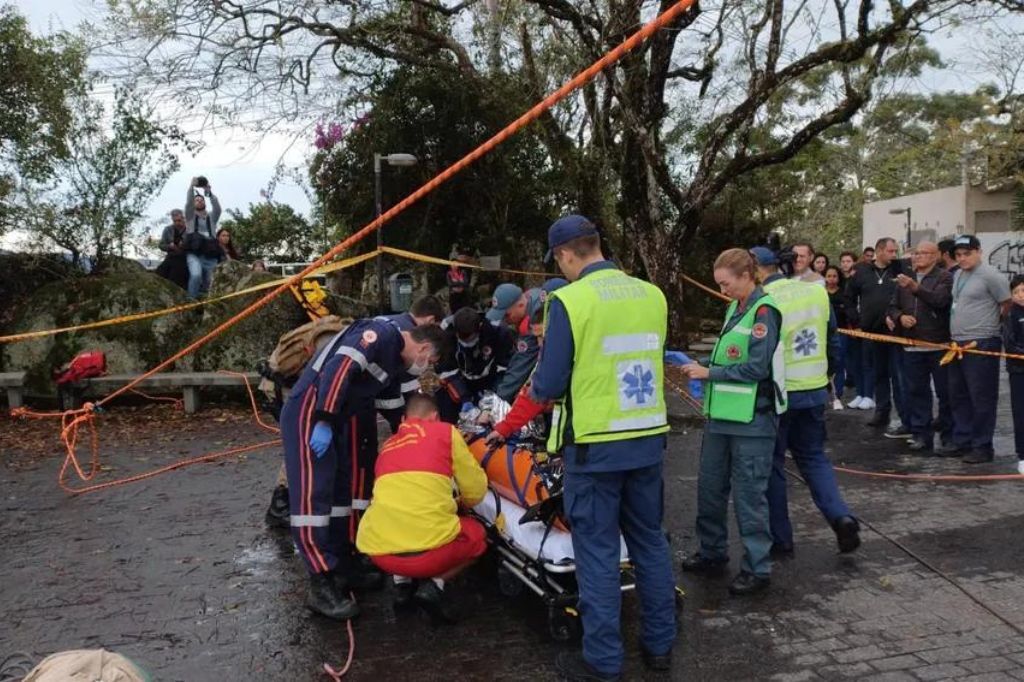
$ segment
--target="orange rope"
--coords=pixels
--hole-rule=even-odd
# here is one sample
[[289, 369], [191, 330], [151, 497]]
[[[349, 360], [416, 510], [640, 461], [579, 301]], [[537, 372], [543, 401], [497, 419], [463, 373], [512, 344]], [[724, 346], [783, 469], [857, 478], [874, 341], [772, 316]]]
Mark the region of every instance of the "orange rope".
[[169, 402], [173, 404], [174, 409], [180, 411], [184, 409], [184, 401], [183, 399], [164, 396], [153, 396], [136, 389], [132, 389], [131, 392], [142, 397], [155, 402]]
[[[61, 435], [67, 454], [59, 479], [61, 486], [71, 492], [86, 492], [143, 478], [199, 461], [233, 453], [229, 451], [181, 462], [141, 476], [78, 490], [69, 490], [62, 479], [65, 471], [71, 463], [82, 480], [90, 480], [98, 467], [98, 450], [94, 422], [96, 410], [134, 388], [147, 378], [171, 366], [178, 360], [192, 353], [268, 304], [295, 284], [387, 223], [538, 118], [570, 94], [590, 81], [658, 31], [679, 18], [696, 0], [680, 0], [631, 36], [464, 157], [440, 173], [378, 217], [322, 255], [302, 271], [286, 279], [262, 297], [130, 382], [93, 404], [88, 404], [81, 409], [60, 413], [63, 427]], [[88, 425], [92, 438], [93, 466], [88, 476], [81, 471], [75, 452], [79, 429], [83, 423]], [[19, 415], [40, 418], [57, 415], [14, 411]], [[254, 449], [271, 445], [275, 441], [248, 447]]]
[[[66, 492], [76, 495], [89, 493], [154, 477], [164, 473], [202, 462], [207, 462], [222, 458], [280, 445], [281, 439], [275, 439], [246, 446], [242, 446], [191, 458], [183, 459], [169, 465], [140, 474], [81, 488], [72, 488], [65, 483], [65, 474], [69, 461], [74, 461], [73, 457], [66, 458], [59, 475], [59, 484]], [[89, 480], [91, 476], [82, 480]], [[77, 471], [77, 462], [75, 464]]]
[[940, 475], [918, 474], [901, 474], [874, 472], [842, 467], [833, 466], [835, 471], [853, 475], [876, 478], [908, 480], [927, 482], [972, 482], [1022, 480], [1024, 475], [1018, 474], [967, 475]]
[[300, 280], [377, 230], [470, 165], [487, 154], [506, 140], [539, 117], [574, 91], [592, 80], [605, 69], [612, 65], [663, 27], [676, 19], [693, 4], [694, 0], [680, 0], [619, 45], [489, 139], [352, 235], [332, 248], [300, 272], [284, 281], [270, 292], [184, 348], [178, 351], [127, 385], [96, 403], [101, 406], [133, 387], [146, 378], [170, 366], [175, 362], [193, 352], [269, 303]]

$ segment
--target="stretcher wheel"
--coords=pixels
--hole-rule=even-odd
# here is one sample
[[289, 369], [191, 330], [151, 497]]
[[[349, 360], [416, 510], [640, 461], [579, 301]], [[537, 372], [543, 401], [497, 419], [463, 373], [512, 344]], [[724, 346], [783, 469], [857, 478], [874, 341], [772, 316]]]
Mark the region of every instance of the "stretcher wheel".
[[583, 632], [578, 612], [570, 607], [551, 607], [548, 611], [548, 627], [551, 638], [559, 642], [569, 642], [578, 640]]
[[498, 590], [502, 596], [513, 599], [519, 597], [523, 594], [525, 587], [519, 578], [502, 565], [499, 565], [497, 571], [497, 578]]

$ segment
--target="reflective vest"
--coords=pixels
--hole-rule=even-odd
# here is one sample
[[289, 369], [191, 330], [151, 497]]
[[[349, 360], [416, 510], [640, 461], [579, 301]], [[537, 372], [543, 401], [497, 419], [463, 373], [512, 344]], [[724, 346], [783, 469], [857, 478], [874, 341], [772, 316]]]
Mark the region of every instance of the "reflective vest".
[[[710, 381], [706, 392], [704, 410], [706, 415], [713, 419], [750, 424], [755, 414], [759, 382], [740, 382]], [[711, 366], [729, 366], [748, 362], [750, 338], [756, 323], [756, 311], [764, 305], [779, 310], [771, 296], [764, 296], [752, 304], [737, 323], [730, 329], [723, 331], [711, 355]], [[783, 378], [785, 374], [784, 357], [781, 340], [774, 350], [772, 360], [771, 383], [774, 389], [775, 413], [780, 414], [786, 411], [786, 391]], [[726, 325], [733, 316], [738, 303], [732, 300], [725, 316]]]
[[629, 276], [617, 269], [603, 269], [592, 273], [550, 294], [547, 303], [556, 298], [563, 303], [568, 316], [574, 344], [573, 366], [569, 390], [565, 398], [555, 404], [548, 450], [557, 453], [564, 444], [565, 433], [571, 418], [572, 442], [582, 444], [617, 441], [664, 433], [669, 430], [665, 405], [663, 356], [667, 330], [667, 305], [663, 293], [654, 285]]
[[765, 291], [769, 293], [782, 314], [782, 326], [779, 345], [785, 352], [786, 386], [787, 391], [803, 391], [823, 388], [828, 384], [827, 339], [830, 304], [826, 290], [821, 286], [793, 280], [779, 279], [763, 286]]

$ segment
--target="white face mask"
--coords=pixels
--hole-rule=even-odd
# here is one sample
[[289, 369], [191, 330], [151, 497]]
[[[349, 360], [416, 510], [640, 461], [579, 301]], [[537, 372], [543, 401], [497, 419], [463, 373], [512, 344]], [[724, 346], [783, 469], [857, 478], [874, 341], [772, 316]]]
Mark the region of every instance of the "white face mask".
[[459, 345], [463, 348], [469, 349], [475, 347], [478, 343], [480, 337], [476, 337], [471, 340], [465, 340], [459, 339]]
[[408, 373], [414, 377], [420, 377], [428, 370], [430, 366], [429, 362], [422, 362], [417, 361], [417, 362], [407, 369]]

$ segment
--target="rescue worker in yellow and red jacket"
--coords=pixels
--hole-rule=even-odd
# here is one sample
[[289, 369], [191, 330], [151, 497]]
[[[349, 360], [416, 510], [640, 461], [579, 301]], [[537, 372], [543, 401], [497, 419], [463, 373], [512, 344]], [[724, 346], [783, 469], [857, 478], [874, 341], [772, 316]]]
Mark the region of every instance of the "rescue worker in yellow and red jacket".
[[373, 498], [359, 526], [356, 542], [358, 550], [366, 555], [382, 570], [395, 576], [395, 604], [399, 609], [415, 602], [437, 621], [453, 621], [454, 617], [444, 594], [444, 581], [452, 578], [482, 555], [486, 549], [485, 529], [478, 520], [458, 514], [458, 504], [452, 493], [454, 483], [458, 491], [458, 503], [470, 508], [482, 500], [487, 490], [487, 477], [456, 428], [439, 420], [437, 406], [433, 399], [422, 393], [408, 397], [406, 416], [397, 433], [383, 445], [376, 463], [376, 479]]

